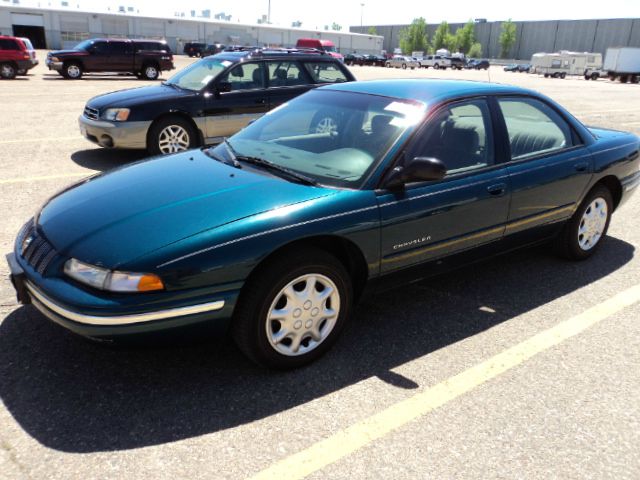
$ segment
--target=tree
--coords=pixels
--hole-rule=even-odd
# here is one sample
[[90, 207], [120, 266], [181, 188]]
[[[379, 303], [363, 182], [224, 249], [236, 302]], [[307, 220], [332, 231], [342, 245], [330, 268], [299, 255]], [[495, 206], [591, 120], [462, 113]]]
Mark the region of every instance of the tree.
[[475, 42], [475, 23], [471, 20], [469, 20], [464, 27], [458, 29], [455, 34], [456, 42], [456, 49], [462, 53], [467, 54]]
[[340, 31], [342, 28], [343, 27], [335, 22], [333, 22], [331, 26], [331, 29], [335, 31]]
[[479, 42], [475, 42], [469, 49], [466, 53], [467, 56], [471, 58], [477, 58], [482, 57], [482, 46]]
[[400, 32], [400, 47], [403, 53], [408, 54], [414, 51], [421, 51], [426, 52], [429, 48], [425, 18], [421, 17], [413, 20], [412, 24], [407, 27]]
[[377, 35], [377, 30], [375, 26], [370, 26], [368, 29], [368, 34], [371, 35]]
[[433, 48], [436, 50], [442, 48], [446, 48], [448, 42], [451, 35], [449, 26], [447, 22], [443, 21], [438, 27], [435, 32], [432, 41]]
[[516, 41], [516, 24], [509, 19], [509, 20], [502, 23], [501, 33], [499, 38], [499, 42], [501, 47], [501, 57], [506, 58], [509, 54], [512, 47]]

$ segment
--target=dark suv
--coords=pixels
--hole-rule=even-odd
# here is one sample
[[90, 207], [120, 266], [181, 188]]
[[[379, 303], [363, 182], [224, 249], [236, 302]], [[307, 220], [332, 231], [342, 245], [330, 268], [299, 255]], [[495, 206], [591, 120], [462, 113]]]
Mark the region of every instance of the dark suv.
[[10, 36], [0, 36], [0, 77], [4, 79], [13, 79], [18, 74], [23, 75], [38, 64], [35, 53], [28, 39], [19, 38]]
[[189, 42], [184, 45], [183, 49], [183, 53], [191, 57], [198, 57], [202, 56], [202, 52], [208, 46], [204, 43], [194, 42]]
[[[326, 84], [354, 81], [353, 75], [340, 61], [323, 52], [313, 53], [291, 50], [262, 50], [225, 52], [198, 60], [160, 85], [121, 91], [95, 97], [89, 100], [79, 122], [82, 135], [91, 141], [105, 147], [148, 149], [152, 154], [168, 154], [207, 144], [218, 143], [225, 137], [233, 134], [268, 111], [315, 87]], [[332, 119], [318, 119], [310, 128], [330, 128]]]
[[49, 70], [55, 70], [67, 79], [80, 79], [84, 73], [93, 72], [114, 72], [135, 74], [138, 78], [150, 80], [158, 79], [161, 71], [166, 71], [174, 69], [173, 56], [169, 47], [164, 41], [151, 40], [101, 39], [97, 38], [83, 41], [71, 50], [50, 51], [45, 62]]

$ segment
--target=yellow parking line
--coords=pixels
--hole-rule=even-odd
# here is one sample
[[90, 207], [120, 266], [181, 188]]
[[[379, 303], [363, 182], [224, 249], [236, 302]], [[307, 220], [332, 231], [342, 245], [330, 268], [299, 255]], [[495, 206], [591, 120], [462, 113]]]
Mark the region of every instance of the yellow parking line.
[[252, 477], [251, 480], [278, 479], [301, 479], [349, 455], [391, 432], [449, 402], [522, 363], [540, 353], [545, 351], [578, 334], [619, 311], [640, 301], [640, 285], [636, 285], [593, 307], [508, 349], [469, 369], [394, 405], [276, 463]]
[[0, 140], [0, 145], [10, 144], [27, 143], [41, 142], [60, 141], [64, 141], [78, 139], [85, 140], [81, 135], [77, 135], [72, 137], [58, 137], [36, 138], [29, 138], [9, 140]]
[[85, 177], [96, 173], [92, 171], [86, 171], [84, 172], [71, 173], [52, 175], [40, 176], [22, 177], [7, 179], [0, 179], [0, 184], [7, 184], [27, 182], [46, 180], [57, 179], [62, 178]]

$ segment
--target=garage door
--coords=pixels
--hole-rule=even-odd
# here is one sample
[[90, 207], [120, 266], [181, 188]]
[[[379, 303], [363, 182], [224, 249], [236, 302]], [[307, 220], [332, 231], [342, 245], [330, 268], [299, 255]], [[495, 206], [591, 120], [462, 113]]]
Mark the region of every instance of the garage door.
[[39, 27], [44, 27], [44, 21], [42, 15], [32, 14], [20, 14], [12, 13], [11, 15], [12, 25], [34, 26]]

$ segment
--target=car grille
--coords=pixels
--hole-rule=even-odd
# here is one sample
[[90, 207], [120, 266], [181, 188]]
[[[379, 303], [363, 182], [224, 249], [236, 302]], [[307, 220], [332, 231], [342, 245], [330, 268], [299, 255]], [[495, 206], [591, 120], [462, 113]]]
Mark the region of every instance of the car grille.
[[90, 119], [94, 120], [98, 120], [99, 116], [99, 111], [98, 109], [94, 109], [87, 106], [84, 110], [84, 116]]
[[[18, 236], [18, 245], [20, 249], [20, 253], [27, 263], [37, 271], [40, 275], [44, 275], [45, 271], [57, 256], [57, 251], [42, 234], [38, 232], [34, 225], [34, 221], [32, 219], [24, 225]], [[24, 247], [24, 241], [30, 238], [31, 239], [25, 249]]]

